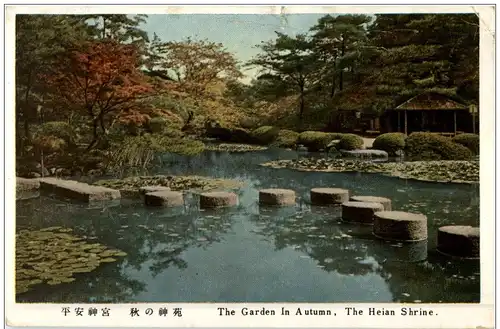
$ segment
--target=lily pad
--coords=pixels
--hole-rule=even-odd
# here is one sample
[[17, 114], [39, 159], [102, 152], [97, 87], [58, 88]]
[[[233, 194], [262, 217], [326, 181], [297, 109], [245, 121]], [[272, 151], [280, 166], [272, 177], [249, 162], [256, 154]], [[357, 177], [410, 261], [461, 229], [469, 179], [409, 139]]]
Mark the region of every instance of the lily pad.
[[[81, 237], [74, 236], [68, 233], [71, 229], [63, 229], [59, 227], [45, 228], [44, 231], [32, 231], [24, 230], [16, 235], [16, 293], [23, 293], [29, 291], [33, 285], [39, 284], [45, 281], [50, 285], [73, 282], [76, 279], [72, 277], [73, 273], [84, 273], [89, 272], [97, 268], [102, 261], [100, 257], [104, 257], [104, 262], [116, 261], [109, 256], [124, 256], [127, 254], [117, 249], [106, 250], [106, 246], [97, 243], [93, 244], [86, 243]], [[100, 256], [99, 253], [104, 253], [104, 256]]]
[[109, 257], [108, 258], [104, 258], [99, 261], [103, 263], [115, 262], [116, 260], [116, 259]]

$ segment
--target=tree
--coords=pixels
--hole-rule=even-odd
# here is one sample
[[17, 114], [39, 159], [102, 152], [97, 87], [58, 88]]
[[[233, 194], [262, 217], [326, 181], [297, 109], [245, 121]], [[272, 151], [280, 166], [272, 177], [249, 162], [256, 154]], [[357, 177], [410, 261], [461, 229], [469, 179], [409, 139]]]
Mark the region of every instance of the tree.
[[161, 42], [158, 37], [154, 37], [152, 45], [152, 49], [150, 57], [149, 69], [161, 74], [166, 75], [174, 80], [178, 83], [180, 89], [194, 96], [199, 96], [207, 93], [208, 87], [222, 81], [231, 81], [242, 77], [237, 61], [234, 56], [224, 48], [222, 44], [208, 41], [207, 40], [195, 41], [189, 38], [187, 40], [179, 42]]
[[459, 93], [460, 88], [465, 89], [478, 74], [478, 60], [475, 56], [478, 45], [478, 25], [474, 25], [474, 16], [459, 14], [384, 14], [376, 16], [374, 23], [368, 27], [369, 45], [377, 51], [361, 67], [366, 73], [361, 82], [346, 90], [336, 101], [345, 109], [380, 112], [393, 107], [418, 94], [429, 91], [441, 93], [464, 102], [470, 101], [479, 96], [464, 92]]
[[45, 89], [45, 81], [39, 77], [50, 70], [54, 65], [55, 60], [66, 48], [89, 39], [91, 35], [87, 25], [79, 17], [68, 15], [16, 15], [16, 122], [18, 126], [22, 123], [24, 136], [20, 136], [21, 129], [16, 129], [18, 136], [18, 146], [22, 153], [25, 145], [22, 141], [29, 143], [31, 139], [30, 124], [38, 122], [38, 112], [44, 103]]
[[479, 19], [476, 14], [429, 14], [422, 18], [411, 21], [408, 25], [411, 28], [418, 29], [419, 33], [414, 37], [413, 42], [421, 44], [428, 44], [439, 45], [439, 57], [448, 59], [449, 65], [449, 69], [447, 75], [451, 85], [457, 86], [457, 94], [461, 97], [472, 100], [477, 104], [479, 100]]
[[313, 38], [313, 42], [316, 52], [320, 53], [320, 58], [324, 61], [326, 73], [331, 77], [330, 97], [334, 96], [336, 89], [336, 78], [338, 74], [339, 91], [344, 90], [344, 73], [346, 69], [353, 75], [356, 64], [362, 56], [363, 52], [367, 48], [366, 25], [371, 22], [371, 17], [364, 15], [342, 15], [336, 16], [326, 15], [318, 20], [318, 23], [309, 30], [314, 33]]
[[140, 123], [148, 120], [147, 109], [138, 99], [150, 96], [152, 89], [146, 78], [139, 68], [141, 60], [136, 45], [125, 45], [112, 40], [89, 42], [67, 51], [64, 56], [60, 56], [57, 65], [51, 73], [44, 76], [53, 96], [51, 100], [55, 107], [78, 111], [89, 118], [92, 128], [92, 140], [86, 150], [93, 148], [101, 137], [107, 134], [108, 129], [117, 121]]
[[299, 119], [303, 118], [305, 107], [305, 96], [309, 89], [316, 81], [316, 77], [315, 73], [318, 68], [317, 56], [311, 50], [311, 42], [306, 35], [299, 35], [291, 37], [276, 31], [277, 39], [259, 45], [263, 52], [259, 54], [247, 64], [251, 66], [257, 66], [261, 67], [259, 80], [263, 80], [272, 81], [283, 90], [283, 84], [298, 93], [300, 99], [299, 114]]
[[149, 42], [148, 33], [138, 27], [142, 24], [145, 23], [148, 16], [143, 14], [135, 15], [134, 16], [122, 14], [102, 14], [100, 15], [83, 15], [79, 16], [94, 30], [95, 37], [99, 39], [111, 39], [123, 43]]

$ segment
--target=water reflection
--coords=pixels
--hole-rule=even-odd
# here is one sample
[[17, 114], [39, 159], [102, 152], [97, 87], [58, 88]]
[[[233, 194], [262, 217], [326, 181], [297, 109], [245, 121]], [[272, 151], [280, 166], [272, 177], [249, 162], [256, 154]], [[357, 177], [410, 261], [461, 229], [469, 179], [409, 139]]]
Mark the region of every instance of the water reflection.
[[[248, 184], [238, 192], [240, 204], [234, 208], [215, 210], [199, 210], [197, 194], [185, 194], [185, 206], [171, 209], [144, 207], [141, 201], [123, 201], [113, 205], [77, 205], [45, 197], [17, 202], [17, 226], [39, 228], [51, 226], [62, 226], [74, 229], [74, 233], [126, 252], [128, 256], [120, 262], [108, 264], [91, 273], [81, 275], [75, 282], [58, 286], [40, 286], [33, 291], [18, 296], [18, 301], [71, 302], [151, 302], [173, 301], [186, 302], [266, 302], [292, 301], [315, 302], [388, 302], [392, 301], [453, 302], [479, 302], [479, 267], [477, 263], [451, 261], [434, 253], [437, 228], [445, 224], [479, 225], [478, 186], [447, 185], [413, 182], [371, 174], [320, 173], [270, 169], [257, 165], [270, 160], [296, 157], [297, 153], [281, 150], [244, 154], [208, 152], [196, 157], [164, 156], [164, 166], [152, 174], [191, 174], [243, 179]], [[404, 244], [381, 241], [373, 237], [370, 226], [344, 223], [340, 221], [341, 207], [318, 207], [309, 205], [309, 190], [313, 187], [337, 187], [350, 189], [352, 195], [374, 195], [392, 198], [393, 209], [420, 212], [428, 216], [429, 239], [418, 243]], [[289, 207], [262, 207], [258, 205], [258, 189], [273, 187], [288, 188], [297, 191], [297, 205]]]

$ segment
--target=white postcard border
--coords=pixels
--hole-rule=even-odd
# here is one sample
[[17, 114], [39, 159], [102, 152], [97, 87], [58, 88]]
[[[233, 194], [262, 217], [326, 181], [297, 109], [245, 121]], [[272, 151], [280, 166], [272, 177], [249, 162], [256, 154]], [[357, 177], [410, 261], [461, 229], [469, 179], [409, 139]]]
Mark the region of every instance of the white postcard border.
[[[9, 136], [14, 136], [15, 66], [15, 53], [14, 14], [19, 13], [80, 13], [85, 12], [114, 13], [143, 13], [150, 14], [169, 13], [173, 14], [196, 13], [241, 13], [280, 14], [284, 9], [287, 14], [308, 13], [372, 13], [427, 12], [445, 12], [454, 13], [475, 12], [480, 15], [480, 102], [482, 110], [480, 116], [481, 144], [480, 167], [481, 271], [481, 304], [475, 304], [301, 304], [290, 303], [254, 304], [164, 303], [171, 312], [177, 307], [182, 308], [183, 317], [175, 317], [170, 313], [167, 318], [159, 317], [156, 310], [164, 304], [81, 304], [15, 304], [14, 286], [15, 244], [15, 193], [5, 193], [5, 301], [7, 324], [11, 326], [43, 326], [170, 327], [339, 327], [374, 328], [422, 328], [443, 327], [450, 328], [493, 327], [494, 277], [494, 183], [490, 176], [494, 171], [495, 123], [493, 119], [495, 106], [494, 44], [495, 32], [495, 6], [428, 6], [424, 5], [410, 6], [306, 6], [286, 5], [253, 7], [241, 6], [135, 6], [116, 5], [99, 7], [93, 5], [59, 6], [32, 6], [18, 5], [6, 7], [5, 42], [5, 163], [5, 191], [15, 191], [15, 141]], [[345, 316], [345, 307], [354, 307], [367, 310], [373, 308], [400, 311], [402, 307], [412, 307], [433, 310], [438, 316], [368, 316]], [[241, 312], [244, 307], [273, 309], [278, 314], [282, 307], [292, 311], [298, 308], [330, 309], [337, 316], [244, 316]], [[91, 317], [63, 316], [63, 307], [110, 308], [115, 315]], [[151, 308], [155, 310], [155, 315], [132, 318], [129, 311], [133, 307], [144, 310]], [[218, 307], [235, 309], [235, 316], [218, 316]]]

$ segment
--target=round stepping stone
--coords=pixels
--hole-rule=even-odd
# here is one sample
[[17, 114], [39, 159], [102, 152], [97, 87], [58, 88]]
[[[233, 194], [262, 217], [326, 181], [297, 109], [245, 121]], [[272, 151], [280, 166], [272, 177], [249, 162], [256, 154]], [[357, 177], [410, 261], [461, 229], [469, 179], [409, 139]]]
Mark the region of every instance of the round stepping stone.
[[372, 202], [379, 203], [383, 205], [385, 211], [391, 211], [392, 209], [392, 204], [391, 199], [386, 198], [382, 197], [372, 196], [352, 196], [349, 201], [366, 202]]
[[238, 197], [235, 193], [227, 192], [209, 192], [200, 194], [200, 208], [213, 208], [228, 207], [236, 205], [238, 201]]
[[149, 206], [161, 206], [172, 207], [184, 205], [183, 195], [181, 192], [167, 191], [156, 191], [154, 192], [150, 192], [145, 194], [145, 204]]
[[427, 217], [422, 214], [413, 213], [398, 211], [382, 211], [374, 213], [374, 221], [373, 234], [377, 237], [385, 240], [404, 241], [421, 241], [427, 239], [428, 235], [427, 232]]
[[314, 188], [310, 190], [311, 203], [314, 205], [338, 205], [348, 201], [349, 199], [349, 190], [337, 188]]
[[259, 191], [259, 203], [262, 205], [294, 205], [296, 201], [295, 191], [286, 189], [264, 189]]
[[437, 249], [440, 253], [450, 256], [463, 258], [478, 259], [480, 256], [480, 231], [479, 227], [465, 226], [460, 226], [444, 226], [439, 228], [437, 237], [438, 241]]
[[139, 191], [141, 195], [143, 195], [151, 192], [162, 191], [170, 191], [170, 189], [169, 187], [161, 186], [157, 185], [159, 186], [144, 186], [139, 188]]
[[384, 210], [384, 206], [380, 203], [368, 202], [363, 202], [349, 201], [342, 204], [342, 220], [348, 222], [368, 224], [373, 224], [374, 218], [374, 213], [379, 212]]

